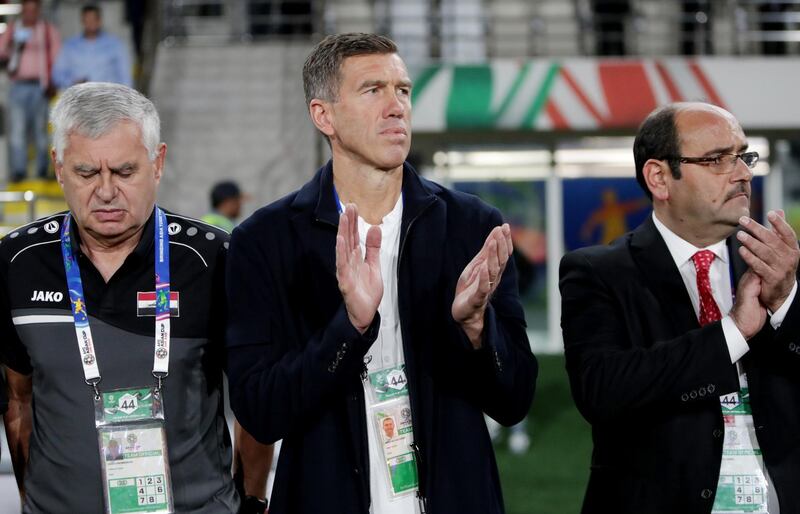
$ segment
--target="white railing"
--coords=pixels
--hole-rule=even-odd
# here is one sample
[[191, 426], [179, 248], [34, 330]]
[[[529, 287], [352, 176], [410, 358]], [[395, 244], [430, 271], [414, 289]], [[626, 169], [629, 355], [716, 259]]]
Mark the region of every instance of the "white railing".
[[797, 53], [800, 48], [800, 0], [704, 0], [692, 2], [680, 0], [428, 0], [169, 0], [163, 3], [163, 37], [169, 42], [218, 44], [234, 40], [299, 38], [318, 38], [323, 34], [355, 30], [374, 31], [392, 36], [413, 55], [412, 59], [467, 62], [506, 57], [585, 55], [660, 55], [683, 54], [750, 55], [765, 53]]

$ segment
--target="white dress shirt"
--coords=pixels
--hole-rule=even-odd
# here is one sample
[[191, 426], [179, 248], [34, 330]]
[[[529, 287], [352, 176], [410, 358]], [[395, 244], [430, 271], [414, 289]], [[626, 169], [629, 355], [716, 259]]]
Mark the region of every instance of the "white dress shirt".
[[[716, 254], [709, 271], [709, 278], [714, 299], [723, 315], [721, 322], [732, 363], [738, 362], [749, 350], [748, 344], [729, 314], [733, 304], [734, 294], [729, 252], [725, 239], [704, 248], [699, 248], [682, 239], [663, 224], [653, 212], [654, 224], [664, 240], [682, 278], [694, 308], [695, 314], [699, 317], [700, 300], [697, 285], [697, 272], [691, 257], [700, 250], [709, 250]], [[790, 294], [778, 310], [771, 314], [770, 323], [775, 330], [779, 328], [788, 311], [797, 292], [797, 281], [795, 283]]]
[[[368, 372], [372, 373], [386, 367], [394, 367], [405, 363], [397, 295], [399, 248], [403, 207], [402, 194], [392, 211], [383, 218], [380, 225], [381, 231], [380, 265], [384, 288], [384, 292], [378, 310], [381, 320], [378, 337], [369, 350], [366, 357]], [[372, 404], [368, 390], [370, 386], [368, 380], [364, 382], [367, 417], [367, 432], [370, 473], [370, 514], [418, 514], [416, 495], [406, 494], [394, 498], [386, 476], [386, 462], [383, 451], [382, 438], [376, 425], [371, 417]], [[366, 235], [370, 226], [363, 218], [358, 217], [358, 229], [361, 249], [364, 256], [366, 249]]]

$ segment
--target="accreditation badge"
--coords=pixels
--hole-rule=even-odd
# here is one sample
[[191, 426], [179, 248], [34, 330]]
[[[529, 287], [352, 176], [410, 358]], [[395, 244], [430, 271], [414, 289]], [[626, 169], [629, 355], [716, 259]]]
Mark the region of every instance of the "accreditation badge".
[[407, 380], [405, 372], [405, 364], [401, 365], [382, 369], [369, 375], [371, 399], [373, 403], [379, 403], [402, 397], [407, 397], [408, 393]]
[[135, 513], [151, 513], [166, 514], [174, 512], [164, 419], [163, 403], [160, 391], [155, 386], [102, 392], [95, 400], [95, 412], [105, 503], [105, 513], [110, 514]]
[[372, 418], [378, 429], [378, 438], [383, 451], [385, 476], [394, 497], [410, 493], [417, 490], [419, 484], [416, 460], [412, 445], [414, 439], [410, 403], [406, 399], [391, 402], [381, 406], [377, 406], [372, 409]]
[[714, 506], [712, 510], [713, 514], [739, 514], [743, 513], [768, 514], [768, 485], [763, 470], [763, 459], [755, 431], [750, 405], [748, 387], [744, 386], [738, 391], [721, 397], [721, 401], [725, 432], [721, 469]]

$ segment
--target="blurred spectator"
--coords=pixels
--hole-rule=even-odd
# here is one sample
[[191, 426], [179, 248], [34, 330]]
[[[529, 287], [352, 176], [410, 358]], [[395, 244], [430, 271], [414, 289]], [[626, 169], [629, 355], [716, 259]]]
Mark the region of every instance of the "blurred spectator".
[[306, 35], [312, 33], [312, 2], [308, 0], [262, 0], [249, 2], [249, 11], [251, 22], [250, 32], [255, 35], [268, 35], [272, 34], [287, 35]]
[[224, 181], [218, 183], [212, 188], [210, 198], [213, 211], [201, 217], [203, 221], [229, 232], [233, 230], [236, 221], [241, 214], [242, 203], [247, 200], [248, 196], [242, 193], [238, 185], [232, 181]]
[[81, 11], [81, 21], [84, 33], [72, 37], [66, 40], [53, 69], [53, 80], [58, 89], [65, 89], [74, 84], [85, 82], [109, 82], [118, 83], [132, 87], [131, 60], [127, 49], [120, 39], [113, 35], [104, 31], [102, 27], [102, 15], [100, 7], [96, 5], [85, 5]]
[[592, 0], [593, 7], [596, 44], [596, 54], [602, 56], [620, 56], [626, 54], [625, 37], [625, 21], [631, 10], [629, 0]]
[[769, 33], [762, 41], [762, 52], [766, 55], [781, 55], [786, 53], [787, 47], [785, 40], [775, 38], [776, 33], [787, 30], [787, 25], [784, 19], [789, 6], [785, 1], [771, 1], [765, 0], [758, 6], [760, 17], [760, 27], [761, 31]]
[[452, 63], [479, 63], [486, 61], [486, 43], [484, 33], [485, 14], [481, 0], [440, 0], [441, 24], [441, 54], [443, 59]]
[[146, 16], [146, 10], [147, 2], [143, 0], [125, 0], [125, 5], [126, 21], [131, 25], [131, 34], [134, 52], [137, 62], [141, 62], [143, 51], [142, 43]]
[[692, 1], [684, 0], [682, 3], [683, 12], [682, 31], [682, 55], [713, 54], [712, 35], [712, 26], [711, 22], [712, 8], [710, 0], [704, 0]]
[[24, 179], [27, 173], [28, 161], [28, 146], [31, 134], [36, 147], [36, 171], [40, 178], [46, 178], [49, 164], [49, 150], [47, 130], [48, 102], [55, 92], [51, 79], [52, 65], [59, 52], [61, 43], [59, 33], [53, 25], [41, 18], [41, 2], [37, 0], [23, 0], [20, 17], [9, 25], [7, 30], [0, 36], [0, 58], [7, 63], [7, 68], [11, 81], [8, 100], [8, 152], [12, 183]]

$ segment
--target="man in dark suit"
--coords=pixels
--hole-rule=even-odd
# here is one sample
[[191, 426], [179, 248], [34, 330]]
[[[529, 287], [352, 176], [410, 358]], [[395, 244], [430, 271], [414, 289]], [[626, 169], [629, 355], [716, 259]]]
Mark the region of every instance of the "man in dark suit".
[[586, 248], [567, 254], [561, 262], [562, 323], [568, 372], [576, 405], [592, 426], [594, 446], [590, 478], [583, 507], [583, 513], [662, 513], [761, 512], [800, 513], [800, 337], [800, 301], [795, 301], [798, 243], [781, 210], [768, 212], [769, 229], [749, 218], [752, 171], [759, 155], [749, 151], [741, 126], [729, 112], [710, 104], [686, 103], [658, 108], [643, 122], [634, 144], [637, 180], [653, 202], [653, 217], [609, 246]]

